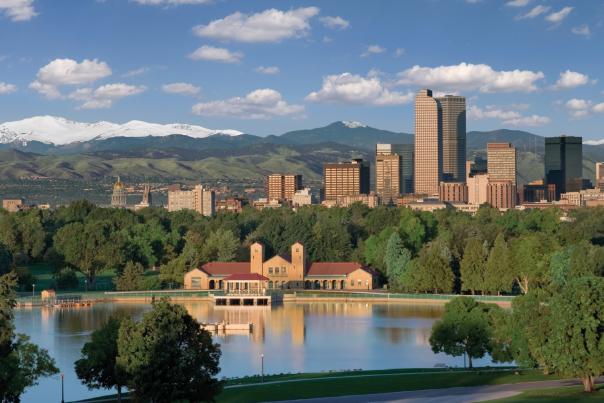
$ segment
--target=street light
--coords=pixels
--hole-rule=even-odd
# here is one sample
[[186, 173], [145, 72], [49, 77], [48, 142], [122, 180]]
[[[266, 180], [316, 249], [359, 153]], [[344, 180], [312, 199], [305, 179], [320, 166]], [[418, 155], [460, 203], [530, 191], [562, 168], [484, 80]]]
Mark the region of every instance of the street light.
[[32, 284], [32, 306], [34, 301], [35, 295], [35, 284]]
[[61, 403], [64, 403], [64, 375], [65, 374], [61, 373]]
[[264, 355], [262, 352], [261, 357], [261, 382], [264, 383]]
[[87, 292], [88, 291], [87, 284], [87, 279], [83, 280], [85, 281], [85, 291]]

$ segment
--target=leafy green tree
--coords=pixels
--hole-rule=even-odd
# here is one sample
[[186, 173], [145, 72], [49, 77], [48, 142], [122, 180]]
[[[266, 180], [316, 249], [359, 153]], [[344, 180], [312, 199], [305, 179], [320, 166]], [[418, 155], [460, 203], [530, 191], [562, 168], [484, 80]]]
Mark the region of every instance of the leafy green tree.
[[91, 336], [91, 340], [84, 345], [81, 351], [81, 358], [75, 362], [75, 371], [79, 379], [87, 386], [91, 389], [97, 389], [101, 388], [108, 389], [116, 388], [118, 393], [118, 401], [121, 401], [122, 387], [126, 385], [126, 375], [116, 363], [118, 352], [118, 344], [117, 344], [121, 320], [117, 318], [112, 317], [101, 327], [93, 332]]
[[512, 271], [509, 248], [502, 233], [500, 233], [495, 240], [494, 244], [489, 254], [486, 264], [484, 288], [487, 292], [500, 294], [502, 292], [510, 292], [514, 281]]
[[324, 216], [313, 226], [313, 233], [316, 244], [316, 257], [318, 261], [345, 261], [352, 254], [352, 246], [350, 233], [347, 231], [348, 224], [345, 219], [338, 217]]
[[118, 291], [131, 291], [142, 290], [143, 283], [144, 279], [144, 268], [140, 263], [128, 262], [122, 272], [118, 277], [114, 279], [115, 284]]
[[445, 305], [445, 310], [442, 319], [436, 322], [433, 326], [430, 338], [430, 345], [435, 353], [443, 352], [449, 355], [456, 356], [467, 355], [470, 369], [473, 365], [472, 358], [481, 358], [490, 350], [490, 337], [491, 333], [487, 306], [468, 297], [458, 297], [453, 299]]
[[13, 262], [13, 259], [11, 251], [7, 248], [4, 244], [0, 243], [0, 275], [6, 274], [7, 273], [11, 270]]
[[410, 288], [420, 291], [437, 293], [452, 293], [455, 282], [455, 277], [451, 267], [451, 254], [445, 243], [439, 240], [435, 240], [422, 249], [418, 258], [412, 266], [412, 271], [408, 279]]
[[181, 400], [198, 401], [212, 401], [222, 388], [222, 382], [215, 378], [219, 371], [220, 347], [213, 343], [211, 335], [200, 327], [198, 323], [190, 316], [182, 306], [169, 304], [165, 299], [153, 305], [152, 311], [146, 313], [141, 321], [137, 323], [128, 320], [124, 321], [119, 330], [117, 365], [126, 371], [129, 386], [137, 399], [164, 402]]
[[177, 284], [182, 285], [184, 281], [184, 276], [186, 272], [190, 270], [192, 267], [182, 256], [172, 260], [165, 264], [160, 267], [160, 274], [159, 276], [161, 281], [170, 284]]
[[512, 242], [512, 271], [516, 282], [524, 294], [528, 293], [532, 285], [536, 286], [543, 282], [546, 278], [549, 270], [549, 257], [558, 247], [551, 238], [538, 233], [520, 236]]
[[390, 237], [387, 244], [385, 260], [387, 269], [387, 275], [390, 288], [394, 290], [399, 290], [403, 289], [403, 282], [405, 278], [405, 272], [409, 269], [412, 258], [410, 252], [405, 248], [401, 239], [398, 233], [393, 233]]
[[462, 290], [469, 291], [473, 294], [477, 291], [484, 291], [485, 287], [486, 255], [485, 249], [483, 244], [478, 238], [471, 238], [468, 241], [464, 250], [464, 253], [460, 268], [462, 284]]
[[218, 229], [210, 234], [208, 238], [202, 247], [201, 257], [203, 262], [217, 261], [228, 262], [233, 261], [237, 255], [237, 252], [240, 246], [239, 238], [234, 235], [232, 231], [222, 229]]
[[367, 264], [381, 272], [382, 274], [387, 275], [387, 266], [386, 261], [387, 245], [391, 236], [397, 231], [392, 227], [386, 227], [377, 235], [371, 235], [364, 243], [364, 260]]
[[13, 273], [0, 276], [0, 402], [20, 402], [20, 396], [26, 388], [36, 385], [39, 378], [59, 373], [54, 361], [49, 355], [47, 351], [30, 342], [28, 336], [21, 334], [15, 334], [13, 321], [14, 317], [14, 308], [16, 304], [14, 289], [16, 285], [16, 277]]
[[54, 279], [56, 287], [61, 290], [74, 289], [78, 287], [79, 283], [76, 273], [74, 270], [68, 267], [64, 267], [54, 273]]

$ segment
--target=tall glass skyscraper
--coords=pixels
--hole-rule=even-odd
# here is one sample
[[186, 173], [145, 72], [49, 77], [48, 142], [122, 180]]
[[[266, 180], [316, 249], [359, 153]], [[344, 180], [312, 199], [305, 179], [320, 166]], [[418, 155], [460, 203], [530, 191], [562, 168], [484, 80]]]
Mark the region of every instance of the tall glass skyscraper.
[[441, 107], [442, 121], [442, 180], [448, 182], [461, 182], [465, 181], [466, 142], [466, 102], [465, 97], [452, 95], [446, 95], [443, 97], [436, 98]]
[[582, 175], [582, 137], [566, 136], [561, 136], [557, 137], [550, 137], [545, 139], [545, 180], [548, 185], [555, 184], [556, 198], [559, 199], [561, 193], [581, 190], [583, 184]]

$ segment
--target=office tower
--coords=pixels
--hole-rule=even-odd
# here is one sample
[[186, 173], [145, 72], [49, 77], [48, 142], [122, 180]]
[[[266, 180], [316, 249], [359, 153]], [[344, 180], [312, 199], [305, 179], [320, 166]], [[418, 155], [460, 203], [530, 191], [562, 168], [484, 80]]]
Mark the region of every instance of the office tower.
[[168, 192], [168, 211], [177, 211], [185, 209], [193, 210], [205, 216], [211, 216], [215, 214], [216, 208], [215, 192], [205, 188], [201, 185], [197, 185], [191, 190], [183, 190], [172, 187]]
[[544, 184], [544, 180], [535, 180], [521, 187], [519, 190], [520, 203], [535, 203], [543, 201], [551, 202], [555, 200], [556, 196], [555, 191], [555, 185], [552, 184], [548, 185]]
[[466, 151], [466, 104], [465, 97], [450, 95], [443, 96], [445, 97], [436, 98], [440, 105], [441, 110], [442, 130], [442, 180], [448, 182], [464, 182], [466, 175], [465, 171]]
[[291, 201], [295, 193], [302, 188], [302, 175], [286, 174], [271, 174], [266, 177], [266, 194], [268, 200]]
[[470, 160], [466, 161], [466, 179], [471, 175], [475, 174], [488, 173], [488, 168], [487, 161], [479, 156], [475, 156], [474, 160]]
[[490, 178], [487, 187], [487, 203], [496, 208], [503, 210], [514, 208], [516, 204], [516, 183], [509, 180], [491, 180]]
[[565, 193], [575, 191], [579, 191], [583, 187], [582, 172], [582, 138], [571, 136], [560, 136], [558, 137], [550, 137], [545, 139], [545, 180], [548, 185], [552, 184], [556, 186], [556, 199], [559, 199], [561, 193]]
[[323, 167], [323, 194], [324, 200], [337, 200], [338, 196], [343, 196], [365, 194], [369, 194], [370, 182], [370, 167], [361, 159], [353, 159], [353, 161], [341, 163], [326, 163]]
[[118, 207], [122, 208], [127, 206], [127, 195], [126, 190], [124, 185], [121, 181], [119, 175], [115, 184], [114, 184], [112, 196], [111, 201], [111, 207]]
[[466, 181], [468, 189], [468, 204], [481, 205], [487, 203], [487, 193], [489, 181], [489, 177], [487, 173], [470, 173]]
[[509, 181], [516, 185], [516, 150], [511, 143], [487, 143], [487, 168], [490, 181]]
[[442, 177], [442, 125], [440, 105], [438, 101], [432, 97], [432, 91], [428, 89], [424, 89], [419, 91], [415, 99], [415, 142], [414, 165], [414, 186], [416, 194], [438, 195], [439, 187]]
[[376, 144], [376, 174], [375, 189], [384, 204], [394, 203], [399, 195], [413, 192], [413, 145], [409, 144]]
[[465, 182], [441, 182], [439, 189], [439, 200], [445, 202], [451, 202], [468, 203], [468, 187]]
[[599, 162], [595, 163], [595, 187], [601, 191], [601, 192], [604, 191], [604, 163], [602, 162]]

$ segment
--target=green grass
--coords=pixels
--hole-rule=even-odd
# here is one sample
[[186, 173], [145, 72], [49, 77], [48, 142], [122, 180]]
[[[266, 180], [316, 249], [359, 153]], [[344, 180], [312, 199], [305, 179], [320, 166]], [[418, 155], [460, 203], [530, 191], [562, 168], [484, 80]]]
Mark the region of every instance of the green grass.
[[508, 403], [546, 403], [562, 403], [571, 402], [575, 403], [592, 402], [600, 402], [604, 401], [604, 388], [600, 388], [595, 392], [590, 394], [583, 392], [582, 386], [573, 386], [571, 387], [555, 388], [531, 390], [509, 398], [494, 400], [489, 402]]

